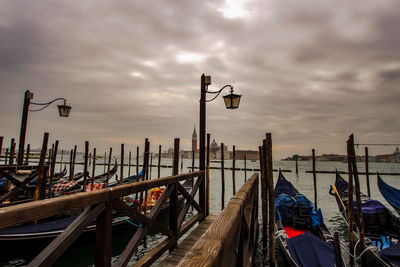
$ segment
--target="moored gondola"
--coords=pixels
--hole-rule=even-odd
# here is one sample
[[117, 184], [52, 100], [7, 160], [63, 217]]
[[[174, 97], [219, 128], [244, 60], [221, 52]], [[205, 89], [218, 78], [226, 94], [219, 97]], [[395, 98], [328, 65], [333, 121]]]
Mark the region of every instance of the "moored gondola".
[[400, 214], [400, 190], [395, 188], [384, 182], [378, 172], [377, 177], [377, 181], [378, 187], [382, 195], [389, 204], [395, 209], [398, 214]]
[[281, 258], [285, 259], [285, 263], [291, 266], [344, 266], [339, 252], [335, 256], [334, 239], [328, 228], [324, 224], [321, 211], [320, 209], [316, 210], [313, 204], [302, 194], [284, 177], [280, 170], [278, 179], [276, 183], [275, 190], [276, 225], [277, 229], [276, 239], [278, 247], [283, 254]]
[[[383, 204], [376, 200], [368, 199], [367, 195], [361, 194], [365, 237], [365, 243], [359, 246], [358, 238], [359, 240], [358, 232], [359, 226], [356, 222], [354, 225], [354, 236], [356, 241], [355, 252], [350, 252], [355, 255], [356, 260], [360, 260], [363, 266], [400, 266], [400, 244], [398, 243], [400, 236], [400, 220], [394, 216], [390, 210], [386, 208]], [[343, 179], [337, 171], [336, 176], [335, 184], [331, 186], [329, 193], [335, 196], [338, 206], [342, 216], [348, 225], [348, 182]], [[356, 217], [358, 205], [354, 204], [354, 216]]]

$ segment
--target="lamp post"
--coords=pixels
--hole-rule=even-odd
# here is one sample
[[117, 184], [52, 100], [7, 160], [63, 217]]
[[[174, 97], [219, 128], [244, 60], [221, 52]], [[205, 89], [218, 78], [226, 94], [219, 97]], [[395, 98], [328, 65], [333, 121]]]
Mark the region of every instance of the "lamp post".
[[[226, 88], [230, 88], [230, 94], [223, 97], [227, 109], [235, 109], [239, 107], [241, 95], [237, 95], [233, 93], [233, 87], [230, 85], [226, 85], [217, 91], [208, 91], [208, 87], [211, 83], [211, 76], [206, 76], [202, 73], [201, 80], [201, 86], [200, 109], [200, 140], [199, 167], [200, 171], [205, 171], [205, 149], [206, 127], [206, 103], [212, 101], [217, 98], [222, 91]], [[204, 216], [209, 212], [205, 210], [206, 206], [206, 201], [205, 182], [204, 175], [199, 189], [199, 199], [200, 205], [204, 212]], [[215, 94], [215, 97], [209, 100], [205, 99], [207, 94]]]
[[[29, 90], [25, 91], [24, 100], [24, 101], [21, 125], [19, 142], [18, 157], [18, 165], [23, 165], [24, 149], [26, 132], [28, 116], [28, 111], [34, 112], [43, 110], [44, 109], [54, 102], [59, 100], [63, 100], [63, 104], [62, 105], [58, 105], [59, 115], [61, 117], [68, 117], [71, 109], [71, 106], [66, 105], [66, 99], [64, 98], [57, 98], [53, 100], [46, 103], [37, 103], [31, 102], [31, 99], [33, 99], [33, 93], [31, 93]], [[30, 110], [29, 108], [30, 104], [38, 106], [42, 106], [42, 107], [35, 110]]]

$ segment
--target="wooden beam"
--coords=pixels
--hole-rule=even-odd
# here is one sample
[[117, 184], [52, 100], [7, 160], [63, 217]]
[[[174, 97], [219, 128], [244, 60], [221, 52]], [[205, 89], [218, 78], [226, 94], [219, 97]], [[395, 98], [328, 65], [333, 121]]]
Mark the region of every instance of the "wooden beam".
[[49, 266], [56, 262], [56, 261], [67, 249], [79, 236], [83, 230], [105, 209], [105, 204], [99, 204], [93, 208], [89, 207], [85, 209], [83, 213], [82, 213], [55, 239], [34, 259], [27, 265], [31, 267], [35, 266]]

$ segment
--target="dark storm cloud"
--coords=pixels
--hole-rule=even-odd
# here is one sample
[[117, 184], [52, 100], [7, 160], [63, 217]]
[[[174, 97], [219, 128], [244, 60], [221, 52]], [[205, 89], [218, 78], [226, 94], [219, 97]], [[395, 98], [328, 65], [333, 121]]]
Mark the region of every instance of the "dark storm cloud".
[[[28, 141], [39, 146], [43, 131], [49, 131], [52, 139], [60, 139], [65, 148], [89, 140], [101, 150], [125, 142], [129, 149], [142, 144], [145, 137], [149, 137], [152, 143], [171, 146], [174, 137], [181, 137], [185, 150], [190, 147], [190, 137], [195, 123], [198, 131], [200, 74], [212, 75], [210, 90], [216, 90], [228, 83], [234, 85], [236, 92], [243, 94], [240, 109], [231, 112], [224, 109], [221, 98], [207, 104], [207, 129], [217, 141], [245, 149], [256, 149], [266, 131], [272, 131], [275, 141], [276, 157], [297, 153], [307, 153], [316, 144], [325, 152], [344, 153], [341, 145], [351, 132], [368, 142], [397, 142], [400, 136], [397, 116], [400, 61], [398, 48], [400, 44], [396, 26], [400, 23], [397, 0], [381, 2], [364, 1], [362, 6], [356, 3], [294, 1], [259, 1], [253, 0], [233, 2], [217, 1], [159, 1], [150, 3], [145, 1], [39, 1], [9, 1], [0, 3], [0, 88], [2, 96], [0, 108], [3, 133], [7, 141], [18, 133], [23, 91], [27, 89], [34, 91], [34, 100], [40, 103], [63, 95], [73, 107], [70, 118], [61, 120], [54, 114], [55, 110], [30, 115]], [[380, 138], [384, 131], [386, 140]]]

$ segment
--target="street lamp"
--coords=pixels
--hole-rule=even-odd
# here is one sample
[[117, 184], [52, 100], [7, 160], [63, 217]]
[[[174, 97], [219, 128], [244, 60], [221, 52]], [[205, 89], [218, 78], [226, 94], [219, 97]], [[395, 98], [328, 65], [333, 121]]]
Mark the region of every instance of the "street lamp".
[[[61, 117], [68, 117], [71, 109], [71, 106], [66, 105], [66, 99], [64, 98], [57, 98], [49, 102], [45, 103], [37, 103], [31, 102], [31, 99], [33, 99], [33, 93], [31, 93], [28, 89], [25, 93], [24, 98], [24, 103], [22, 117], [20, 134], [18, 154], [18, 165], [22, 165], [23, 163], [24, 150], [26, 131], [28, 115], [28, 111], [33, 112], [40, 111], [46, 108], [51, 104], [56, 101], [60, 100], [64, 100], [62, 105], [58, 105], [59, 115]], [[29, 109], [30, 104], [37, 106], [43, 106], [37, 109]]]
[[[206, 76], [202, 73], [201, 80], [201, 86], [200, 109], [200, 140], [199, 167], [200, 171], [205, 171], [205, 147], [206, 125], [206, 102], [210, 102], [217, 98], [222, 91], [226, 88], [230, 88], [230, 94], [226, 95], [223, 97], [225, 105], [227, 109], [235, 109], [239, 107], [241, 95], [234, 94], [233, 86], [227, 84], [217, 91], [209, 91], [207, 86], [211, 84], [211, 76]], [[199, 193], [199, 199], [200, 205], [203, 209], [205, 217], [206, 213], [205, 209], [206, 207], [205, 179], [204, 178], [200, 184]], [[210, 94], [216, 94], [212, 99], [208, 100], [206, 98], [207, 93]]]

